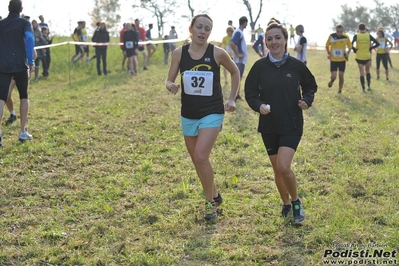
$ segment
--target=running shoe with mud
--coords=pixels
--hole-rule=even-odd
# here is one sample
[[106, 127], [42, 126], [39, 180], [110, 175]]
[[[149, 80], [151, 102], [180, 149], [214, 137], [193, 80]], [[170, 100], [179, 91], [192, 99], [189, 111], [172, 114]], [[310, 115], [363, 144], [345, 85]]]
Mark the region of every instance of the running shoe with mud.
[[296, 224], [300, 224], [304, 221], [305, 217], [305, 214], [300, 199], [295, 200], [297, 201], [292, 201], [293, 217], [293, 223]]
[[204, 218], [207, 220], [209, 220], [213, 219], [217, 217], [217, 205], [215, 201], [207, 201], [205, 204], [205, 214]]

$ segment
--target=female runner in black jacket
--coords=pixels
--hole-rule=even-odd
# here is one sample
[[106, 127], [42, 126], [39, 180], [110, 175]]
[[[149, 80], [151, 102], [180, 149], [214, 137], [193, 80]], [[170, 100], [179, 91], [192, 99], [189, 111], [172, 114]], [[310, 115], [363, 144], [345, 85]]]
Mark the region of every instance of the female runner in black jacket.
[[245, 83], [245, 97], [248, 104], [253, 110], [260, 113], [259, 119], [258, 132], [260, 132], [275, 174], [275, 181], [283, 203], [282, 214], [286, 218], [293, 208], [293, 220], [296, 225], [300, 223], [306, 218], [297, 191], [297, 184], [296, 177], [291, 168], [292, 161], [303, 132], [303, 117], [302, 110], [306, 110], [313, 104], [314, 94], [317, 90], [317, 85], [314, 77], [304, 63], [290, 56], [287, 51], [288, 31], [277, 21], [273, 21], [267, 26], [265, 38], [267, 47], [270, 51], [267, 57], [257, 60], [250, 70]]

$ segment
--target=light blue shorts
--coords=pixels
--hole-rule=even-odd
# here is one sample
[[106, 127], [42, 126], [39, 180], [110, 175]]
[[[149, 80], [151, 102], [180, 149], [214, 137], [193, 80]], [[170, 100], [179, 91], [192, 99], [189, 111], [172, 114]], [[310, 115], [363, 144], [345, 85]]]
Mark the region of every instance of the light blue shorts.
[[200, 129], [207, 128], [220, 128], [221, 131], [224, 118], [224, 114], [212, 114], [204, 117], [200, 119], [191, 119], [185, 118], [181, 116], [181, 124], [184, 137], [185, 136], [198, 136], [198, 133]]

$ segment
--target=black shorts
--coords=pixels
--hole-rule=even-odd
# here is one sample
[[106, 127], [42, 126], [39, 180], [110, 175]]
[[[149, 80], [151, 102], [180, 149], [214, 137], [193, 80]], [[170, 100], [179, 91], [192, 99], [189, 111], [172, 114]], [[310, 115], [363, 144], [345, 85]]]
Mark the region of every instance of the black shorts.
[[366, 65], [370, 60], [371, 59], [365, 60], [355, 59], [358, 64]]
[[137, 55], [136, 49], [127, 49], [125, 50], [126, 54], [126, 57], [131, 57]]
[[278, 153], [278, 149], [281, 147], [287, 147], [291, 148], [296, 151], [297, 148], [301, 139], [302, 135], [290, 135], [270, 134], [266, 134], [262, 133], [262, 139], [267, 152], [269, 156], [271, 155], [275, 155]]
[[0, 100], [7, 102], [7, 101], [11, 79], [14, 79], [18, 90], [19, 92], [20, 99], [27, 99], [28, 97], [28, 74], [27, 70], [24, 70], [24, 71], [16, 73], [0, 73]]
[[75, 55], [78, 55], [83, 53], [83, 50], [81, 46], [79, 45], [75, 45]]
[[330, 64], [330, 72], [334, 72], [338, 70], [338, 71], [342, 72], [345, 72], [346, 66], [346, 62], [344, 61], [339, 62], [335, 62], [331, 61]]
[[139, 51], [141, 52], [145, 50], [145, 47], [143, 46], [139, 46], [138, 48], [138, 52]]

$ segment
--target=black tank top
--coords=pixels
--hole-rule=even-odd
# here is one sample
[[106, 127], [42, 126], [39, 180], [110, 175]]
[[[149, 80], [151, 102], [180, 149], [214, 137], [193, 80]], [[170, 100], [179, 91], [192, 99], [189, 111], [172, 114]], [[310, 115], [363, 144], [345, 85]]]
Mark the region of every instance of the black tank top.
[[224, 114], [224, 109], [222, 89], [220, 82], [220, 67], [216, 62], [214, 58], [214, 45], [209, 44], [204, 54], [201, 59], [197, 60], [192, 59], [188, 51], [190, 43], [182, 47], [182, 53], [179, 68], [181, 75], [181, 84], [182, 88], [181, 93], [181, 115], [186, 118], [193, 119], [198, 119], [211, 114]]

